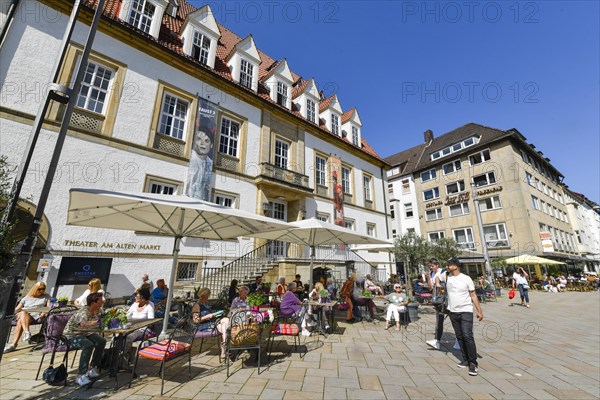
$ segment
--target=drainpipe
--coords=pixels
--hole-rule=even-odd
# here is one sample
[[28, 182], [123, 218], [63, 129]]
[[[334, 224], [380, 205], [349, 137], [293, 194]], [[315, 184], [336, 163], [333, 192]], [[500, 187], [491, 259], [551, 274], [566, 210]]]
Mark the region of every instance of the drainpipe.
[[0, 49], [2, 48], [4, 41], [5, 38], [13, 21], [16, 10], [20, 1], [21, 0], [11, 0], [11, 4], [9, 6], [6, 21], [2, 28], [0, 32]]
[[[388, 217], [387, 207], [389, 204], [387, 197], [387, 193], [386, 180], [385, 181], [384, 176], [385, 170], [384, 172], [383, 167], [380, 167], [380, 171], [382, 180], [383, 195], [385, 215], [386, 229], [386, 235], [388, 239], [390, 236], [390, 231]], [[392, 257], [391, 252], [388, 252], [388, 260], [390, 267], [390, 276], [391, 274], [391, 267]]]

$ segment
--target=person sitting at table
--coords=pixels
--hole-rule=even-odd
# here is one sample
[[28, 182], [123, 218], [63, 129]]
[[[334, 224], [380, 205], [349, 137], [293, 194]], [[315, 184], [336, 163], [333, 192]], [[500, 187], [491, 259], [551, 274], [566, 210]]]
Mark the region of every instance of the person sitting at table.
[[357, 282], [355, 286], [353, 294], [354, 300], [354, 314], [357, 319], [362, 319], [362, 316], [360, 308], [361, 306], [365, 306], [369, 313], [370, 318], [373, 319], [376, 313], [376, 306], [371, 297], [362, 297], [362, 289]]
[[198, 324], [198, 331], [205, 331], [215, 329], [221, 334], [222, 342], [220, 346], [221, 352], [221, 358], [224, 358], [226, 354], [227, 330], [230, 324], [230, 319], [224, 316], [216, 325], [215, 318], [217, 317], [216, 312], [211, 309], [207, 302], [211, 292], [209, 288], [203, 287], [198, 294], [199, 298], [192, 308], [192, 321], [196, 324]]
[[[168, 288], [164, 279], [159, 279], [156, 283], [157, 287], [153, 290], [150, 301], [153, 303], [155, 316], [159, 318], [163, 318], [165, 314], [166, 302], [167, 304]], [[177, 318], [169, 315], [169, 323], [174, 326], [177, 322]]]
[[76, 383], [81, 386], [89, 384], [91, 379], [97, 378], [99, 375], [98, 368], [101, 362], [102, 354], [106, 344], [106, 340], [97, 333], [93, 332], [86, 333], [81, 331], [81, 328], [99, 328], [98, 323], [100, 312], [104, 303], [104, 298], [102, 293], [97, 292], [89, 294], [86, 300], [86, 305], [80, 309], [69, 319], [63, 332], [63, 334], [68, 340], [73, 349], [81, 349], [78, 376], [76, 379]]
[[[294, 294], [297, 289], [296, 283], [293, 281], [288, 284], [288, 290], [283, 296], [281, 300], [280, 307], [280, 315], [290, 316], [297, 317], [302, 308], [302, 301]], [[307, 320], [306, 315], [301, 324], [302, 332], [302, 336], [310, 336], [310, 332], [306, 328], [307, 324]]]
[[403, 292], [401, 285], [397, 282], [394, 286], [394, 293], [389, 294], [388, 297], [389, 304], [387, 309], [386, 320], [384, 329], [386, 330], [389, 329], [391, 317], [393, 316], [396, 322], [396, 326], [395, 330], [398, 331], [400, 330], [400, 322], [399, 313], [405, 312], [406, 306], [408, 303], [406, 295]]
[[375, 294], [384, 295], [384, 293], [381, 287], [377, 285], [373, 282], [370, 274], [367, 274], [364, 283], [364, 289], [369, 291]]
[[238, 288], [239, 292], [239, 295], [232, 300], [231, 307], [232, 309], [241, 308], [245, 308], [249, 307], [249, 305], [247, 301], [247, 296], [249, 292], [249, 288], [246, 286], [242, 286]]
[[15, 332], [13, 342], [5, 347], [4, 353], [9, 353], [15, 350], [24, 331], [23, 341], [28, 341], [31, 337], [30, 329], [29, 328], [33, 322], [40, 323], [42, 319], [46, 317], [47, 313], [31, 312], [25, 310], [29, 308], [44, 307], [50, 307], [50, 296], [45, 292], [46, 288], [45, 282], [37, 282], [19, 302], [15, 309], [15, 313], [17, 317]]
[[74, 305], [82, 306], [86, 304], [86, 300], [88, 295], [92, 293], [97, 293], [95, 292], [102, 293], [104, 296], [104, 292], [101, 288], [101, 283], [100, 279], [96, 278], [92, 278], [88, 283], [88, 287], [78, 299], [74, 300]]
[[[149, 288], [143, 287], [145, 288], [140, 288], [136, 297], [136, 302], [132, 304], [127, 313], [128, 321], [143, 320], [151, 319], [155, 318], [154, 306], [150, 301], [151, 294]], [[126, 357], [128, 359], [130, 350], [134, 341], [144, 340], [144, 332], [146, 332], [146, 328], [142, 328], [127, 335], [125, 347]]]
[[564, 275], [560, 275], [556, 286], [558, 291], [561, 292], [561, 291], [565, 291], [567, 284], [567, 280]]
[[296, 286], [297, 290], [304, 287], [302, 282], [301, 280], [301, 276], [300, 274], [296, 274], [295, 276], [295, 280], [292, 282], [296, 283]]
[[285, 277], [281, 277], [280, 276], [279, 281], [277, 288], [277, 294], [278, 294], [280, 298], [287, 292], [287, 286], [286, 282]]
[[232, 304], [233, 300], [238, 296], [238, 289], [237, 284], [238, 286], [238, 281], [237, 279], [233, 279], [230, 284], [230, 286], [228, 292], [228, 300], [229, 304]]
[[335, 300], [337, 297], [337, 291], [333, 282], [333, 280], [330, 276], [326, 281], [327, 286], [326, 288], [329, 293], [329, 296], [331, 300]]
[[477, 296], [479, 296], [480, 300], [483, 301], [486, 299], [486, 292], [490, 291], [491, 286], [489, 282], [490, 281], [487, 281], [483, 275], [481, 275], [477, 278], [477, 282], [474, 282], [475, 290]]
[[134, 291], [127, 302], [127, 305], [131, 305], [136, 302], [136, 299], [139, 292], [142, 288], [147, 288], [149, 292], [150, 293], [151, 293], [153, 289], [149, 283], [143, 283], [140, 287], [134, 290]]
[[[320, 292], [325, 290], [323, 285], [320, 281], [315, 283], [313, 290], [310, 292], [308, 297], [310, 301], [318, 302], [320, 298]], [[325, 324], [325, 329], [329, 329], [329, 325], [327, 324], [326, 313], [330, 308], [325, 306], [319, 306], [319, 317]], [[309, 317], [315, 318], [314, 315], [314, 307], [311, 305], [309, 305], [308, 310]], [[311, 320], [309, 319], [307, 323], [310, 325]]]
[[547, 275], [545, 280], [543, 284], [543, 288], [548, 292], [553, 293], [558, 293], [558, 289], [555, 287], [555, 283], [554, 278], [549, 275]]
[[249, 290], [250, 288], [250, 293], [258, 292], [262, 292], [264, 289], [264, 287], [262, 281], [262, 276], [258, 276], [255, 278], [255, 282], [250, 285]]

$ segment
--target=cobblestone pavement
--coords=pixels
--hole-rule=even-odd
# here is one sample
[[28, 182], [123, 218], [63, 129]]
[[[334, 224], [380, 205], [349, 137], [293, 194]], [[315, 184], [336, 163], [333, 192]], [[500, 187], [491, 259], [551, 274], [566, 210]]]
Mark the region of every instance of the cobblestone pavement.
[[[199, 355], [196, 345], [192, 362], [192, 381], [187, 380], [187, 367], [171, 363], [167, 369], [164, 397], [190, 399], [467, 399], [600, 399], [600, 292], [571, 292], [555, 294], [534, 291], [531, 295], [531, 308], [521, 307], [517, 301], [502, 297], [496, 302], [483, 304], [485, 319], [474, 327], [480, 361], [479, 377], [469, 376], [466, 369], [456, 368], [458, 351], [452, 349], [454, 336], [450, 323], [446, 323], [441, 352], [430, 348], [423, 342], [433, 337], [433, 310], [427, 306], [419, 308], [420, 320], [400, 332], [383, 329], [383, 322], [363, 322], [350, 325], [340, 321], [338, 332], [325, 338], [321, 336], [304, 338], [308, 353], [303, 359], [296, 352], [289, 357], [281, 356], [258, 374], [256, 367], [239, 360], [232, 366], [233, 374], [227, 379], [224, 367], [219, 365], [216, 346]], [[76, 370], [71, 370], [68, 387], [52, 387], [35, 378], [41, 355], [40, 351], [30, 352], [27, 348], [5, 355], [0, 366], [0, 399], [54, 398], [85, 399], [160, 399], [160, 379], [157, 374], [158, 365], [144, 362], [141, 379], [136, 379], [130, 388], [113, 389], [114, 381], [103, 377], [87, 389], [78, 387], [74, 381]], [[130, 375], [121, 372], [119, 381], [128, 383]], [[279, 350], [287, 350], [282, 342]]]

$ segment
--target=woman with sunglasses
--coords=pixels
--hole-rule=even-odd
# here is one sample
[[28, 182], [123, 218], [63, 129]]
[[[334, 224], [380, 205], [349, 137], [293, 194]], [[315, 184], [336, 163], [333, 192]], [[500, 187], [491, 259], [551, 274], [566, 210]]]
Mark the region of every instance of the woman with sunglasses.
[[46, 313], [30, 312], [26, 311], [27, 309], [39, 307], [50, 307], [50, 296], [45, 292], [46, 288], [45, 282], [37, 282], [19, 302], [15, 310], [17, 317], [17, 321], [13, 343], [6, 346], [3, 353], [14, 352], [24, 331], [23, 341], [27, 341], [32, 337], [29, 329], [30, 324], [34, 322], [40, 322], [46, 315]]
[[399, 312], [405, 312], [407, 303], [407, 296], [403, 293], [401, 285], [397, 283], [394, 286], [394, 293], [389, 294], [388, 299], [389, 303], [386, 317], [385, 330], [389, 329], [392, 314], [396, 322], [396, 331], [400, 331], [400, 325]]
[[96, 292], [104, 294], [104, 292], [101, 288], [101, 283], [100, 279], [96, 278], [94, 278], [89, 281], [88, 286], [88, 287], [80, 297], [73, 301], [75, 305], [84, 306], [86, 305], [86, 300], [88, 295]]

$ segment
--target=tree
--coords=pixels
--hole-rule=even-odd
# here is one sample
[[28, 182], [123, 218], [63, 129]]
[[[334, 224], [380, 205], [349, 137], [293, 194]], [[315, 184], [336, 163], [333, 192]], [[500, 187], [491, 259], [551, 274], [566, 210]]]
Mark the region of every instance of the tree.
[[462, 251], [462, 248], [458, 242], [451, 238], [440, 238], [431, 244], [431, 255], [439, 261], [442, 266], [445, 261], [451, 258], [458, 258], [458, 257]]
[[[429, 241], [411, 231], [396, 238], [394, 251], [397, 261], [401, 261], [405, 262], [406, 280], [409, 296], [412, 295], [412, 290], [411, 283], [412, 277], [416, 276], [419, 273], [418, 266], [424, 264], [430, 255], [431, 245]], [[406, 265], [407, 260], [409, 265]]]
[[[0, 225], [0, 271], [4, 271], [10, 267], [14, 261], [14, 249], [18, 241], [13, 233], [16, 226], [16, 218], [12, 218], [12, 220], [4, 224]], [[9, 165], [6, 156], [2, 155], [0, 158], [0, 217], [1, 217], [8, 199], [12, 182]]]

